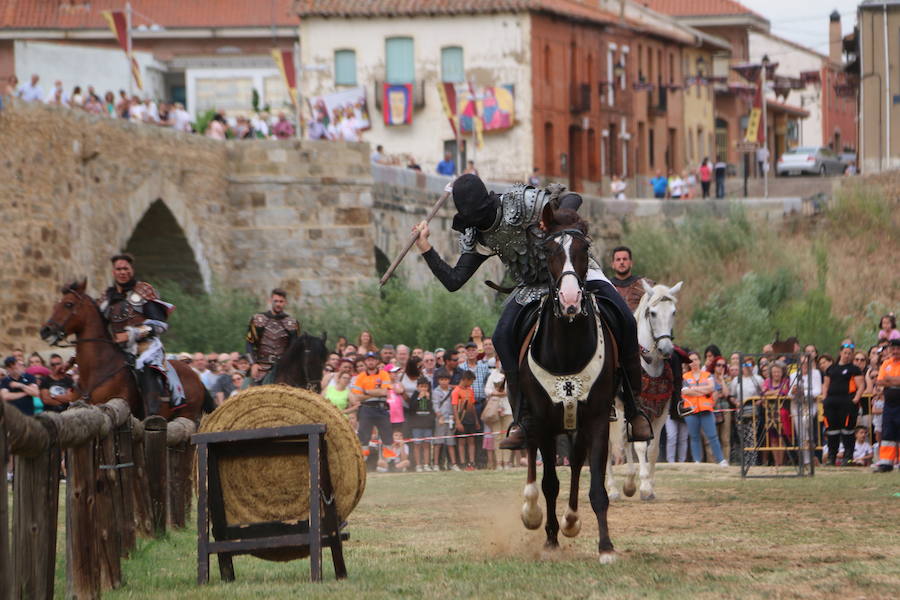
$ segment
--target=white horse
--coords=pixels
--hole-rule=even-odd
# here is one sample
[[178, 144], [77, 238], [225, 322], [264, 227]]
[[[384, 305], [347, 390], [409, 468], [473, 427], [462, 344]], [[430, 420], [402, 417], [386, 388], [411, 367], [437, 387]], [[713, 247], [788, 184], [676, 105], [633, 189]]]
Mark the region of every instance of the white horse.
[[[664, 398], [645, 387], [642, 391], [641, 403], [645, 405], [651, 418], [653, 438], [650, 442], [625, 442], [624, 419], [620, 418], [614, 427], [610, 427], [610, 449], [606, 474], [606, 488], [611, 501], [621, 497], [611, 464], [612, 455], [624, 455], [627, 465], [626, 480], [622, 490], [627, 497], [635, 494], [635, 456], [639, 464], [640, 496], [643, 501], [655, 499], [654, 486], [655, 466], [658, 458], [660, 435], [668, 416], [671, 393]], [[670, 288], [664, 285], [651, 286], [642, 279], [645, 292], [634, 314], [637, 322], [638, 341], [641, 348], [641, 363], [645, 374], [662, 385], [671, 387], [671, 374], [667, 363], [674, 350], [672, 338], [677, 296], [684, 282], [679, 282]], [[616, 399], [617, 413], [622, 416], [621, 400]]]

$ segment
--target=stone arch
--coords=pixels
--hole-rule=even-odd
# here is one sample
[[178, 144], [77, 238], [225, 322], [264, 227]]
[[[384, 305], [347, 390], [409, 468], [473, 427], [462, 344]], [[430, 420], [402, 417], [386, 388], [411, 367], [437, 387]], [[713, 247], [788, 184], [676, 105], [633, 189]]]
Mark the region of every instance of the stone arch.
[[196, 294], [204, 291], [203, 278], [193, 250], [173, 213], [161, 199], [157, 199], [149, 207], [135, 227], [124, 249], [135, 257], [139, 275], [151, 282], [171, 281], [178, 284], [187, 291]]
[[[173, 252], [162, 247], [165, 243], [170, 242], [181, 248], [179, 254], [193, 270], [189, 277], [200, 284], [191, 287], [192, 291], [212, 291], [212, 274], [205, 246], [200, 234], [200, 229], [194, 219], [190, 206], [175, 183], [160, 174], [144, 181], [126, 202], [124, 207], [126, 226], [119, 231], [118, 248], [125, 249], [134, 243], [138, 245], [139, 259], [155, 262], [157, 253], [173, 257]], [[159, 243], [150, 245], [145, 250], [143, 235], [160, 237]], [[171, 279], [174, 274], [176, 279], [186, 275], [163, 269], [161, 277]], [[139, 270], [150, 278], [152, 273], [139, 264]]]

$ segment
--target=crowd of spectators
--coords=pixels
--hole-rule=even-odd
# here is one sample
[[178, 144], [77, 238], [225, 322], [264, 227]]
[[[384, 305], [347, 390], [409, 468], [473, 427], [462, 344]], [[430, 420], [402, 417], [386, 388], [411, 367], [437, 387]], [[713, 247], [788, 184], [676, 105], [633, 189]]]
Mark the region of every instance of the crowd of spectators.
[[[117, 95], [112, 91], [107, 91], [102, 95], [91, 85], [84, 87], [77, 85], [68, 92], [63, 86], [62, 82], [57, 80], [50, 89], [45, 92], [41, 85], [40, 76], [34, 73], [28, 82], [20, 83], [15, 75], [10, 76], [0, 96], [16, 97], [25, 102], [35, 102], [66, 107], [98, 115], [169, 128], [182, 132], [197, 133], [198, 124], [181, 102], [158, 102], [146, 95], [142, 98], [135, 94], [130, 95], [124, 90], [119, 90]], [[240, 115], [228, 116], [222, 111], [217, 110], [203, 131], [206, 136], [215, 139], [289, 139], [295, 136], [295, 126], [283, 111], [276, 116], [264, 111], [248, 116]]]
[[[893, 313], [879, 321], [878, 343], [865, 350], [856, 348], [852, 340], [845, 339], [835, 354], [821, 352], [813, 345], [802, 346], [792, 337], [792, 350], [776, 352], [770, 344], [757, 354], [732, 353], [726, 358], [716, 345], [707, 346], [702, 354], [683, 349], [683, 394], [673, 400], [663, 434], [660, 459], [669, 462], [706, 461], [724, 464], [735, 461], [739, 443], [769, 449], [756, 454], [758, 464], [779, 466], [787, 460], [815, 460], [834, 465], [868, 465], [878, 453], [885, 396], [877, 381], [891, 340], [900, 340]], [[467, 340], [449, 348], [426, 349], [398, 344], [378, 344], [366, 330], [353, 341], [341, 336], [328, 357], [321, 383], [323, 396], [340, 410], [359, 434], [373, 468], [380, 471], [505, 469], [521, 466], [524, 458], [517, 453], [495, 449], [512, 421], [512, 412], [505, 390], [505, 378], [491, 339], [476, 325]], [[62, 410], [79, 398], [77, 365], [55, 353], [47, 360], [36, 352], [27, 356], [21, 348], [5, 358], [0, 376], [0, 398], [27, 414]], [[199, 353], [171, 355], [194, 368], [218, 405], [248, 385], [251, 360], [240, 353]], [[803, 457], [777, 448], [795, 446], [795, 436], [806, 436], [800, 426], [802, 398], [810, 398], [820, 454]], [[367, 404], [374, 400], [389, 410], [389, 425], [367, 416]], [[560, 440], [561, 462], [567, 460], [564, 440]], [[374, 396], [373, 388], [384, 392]]]

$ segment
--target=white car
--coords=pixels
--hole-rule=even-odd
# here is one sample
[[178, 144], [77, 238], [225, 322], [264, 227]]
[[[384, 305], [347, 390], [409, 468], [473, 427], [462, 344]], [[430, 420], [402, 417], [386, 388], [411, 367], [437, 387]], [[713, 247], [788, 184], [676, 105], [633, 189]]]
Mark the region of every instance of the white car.
[[777, 176], [806, 174], [827, 175], [842, 175], [846, 166], [842, 161], [839, 156], [826, 147], [798, 147], [786, 152], [779, 158], [776, 168]]

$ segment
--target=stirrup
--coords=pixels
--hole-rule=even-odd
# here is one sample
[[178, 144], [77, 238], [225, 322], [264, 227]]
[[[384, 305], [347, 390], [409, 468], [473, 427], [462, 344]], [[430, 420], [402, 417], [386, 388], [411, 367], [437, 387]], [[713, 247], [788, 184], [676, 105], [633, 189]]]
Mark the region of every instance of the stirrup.
[[633, 442], [637, 441], [644, 442], [648, 442], [654, 439], [652, 424], [652, 422], [647, 414], [642, 410], [638, 410], [637, 414], [633, 416], [633, 420], [642, 419], [647, 423], [649, 433], [649, 437], [646, 439], [635, 440], [633, 433], [632, 421], [626, 420], [626, 433], [628, 442]]
[[[510, 425], [507, 431], [507, 437], [499, 442], [499, 449], [506, 450], [522, 450], [527, 449], [527, 436], [525, 428], [518, 424], [515, 423]], [[522, 439], [517, 439], [520, 435]], [[518, 429], [513, 430], [514, 427]]]

